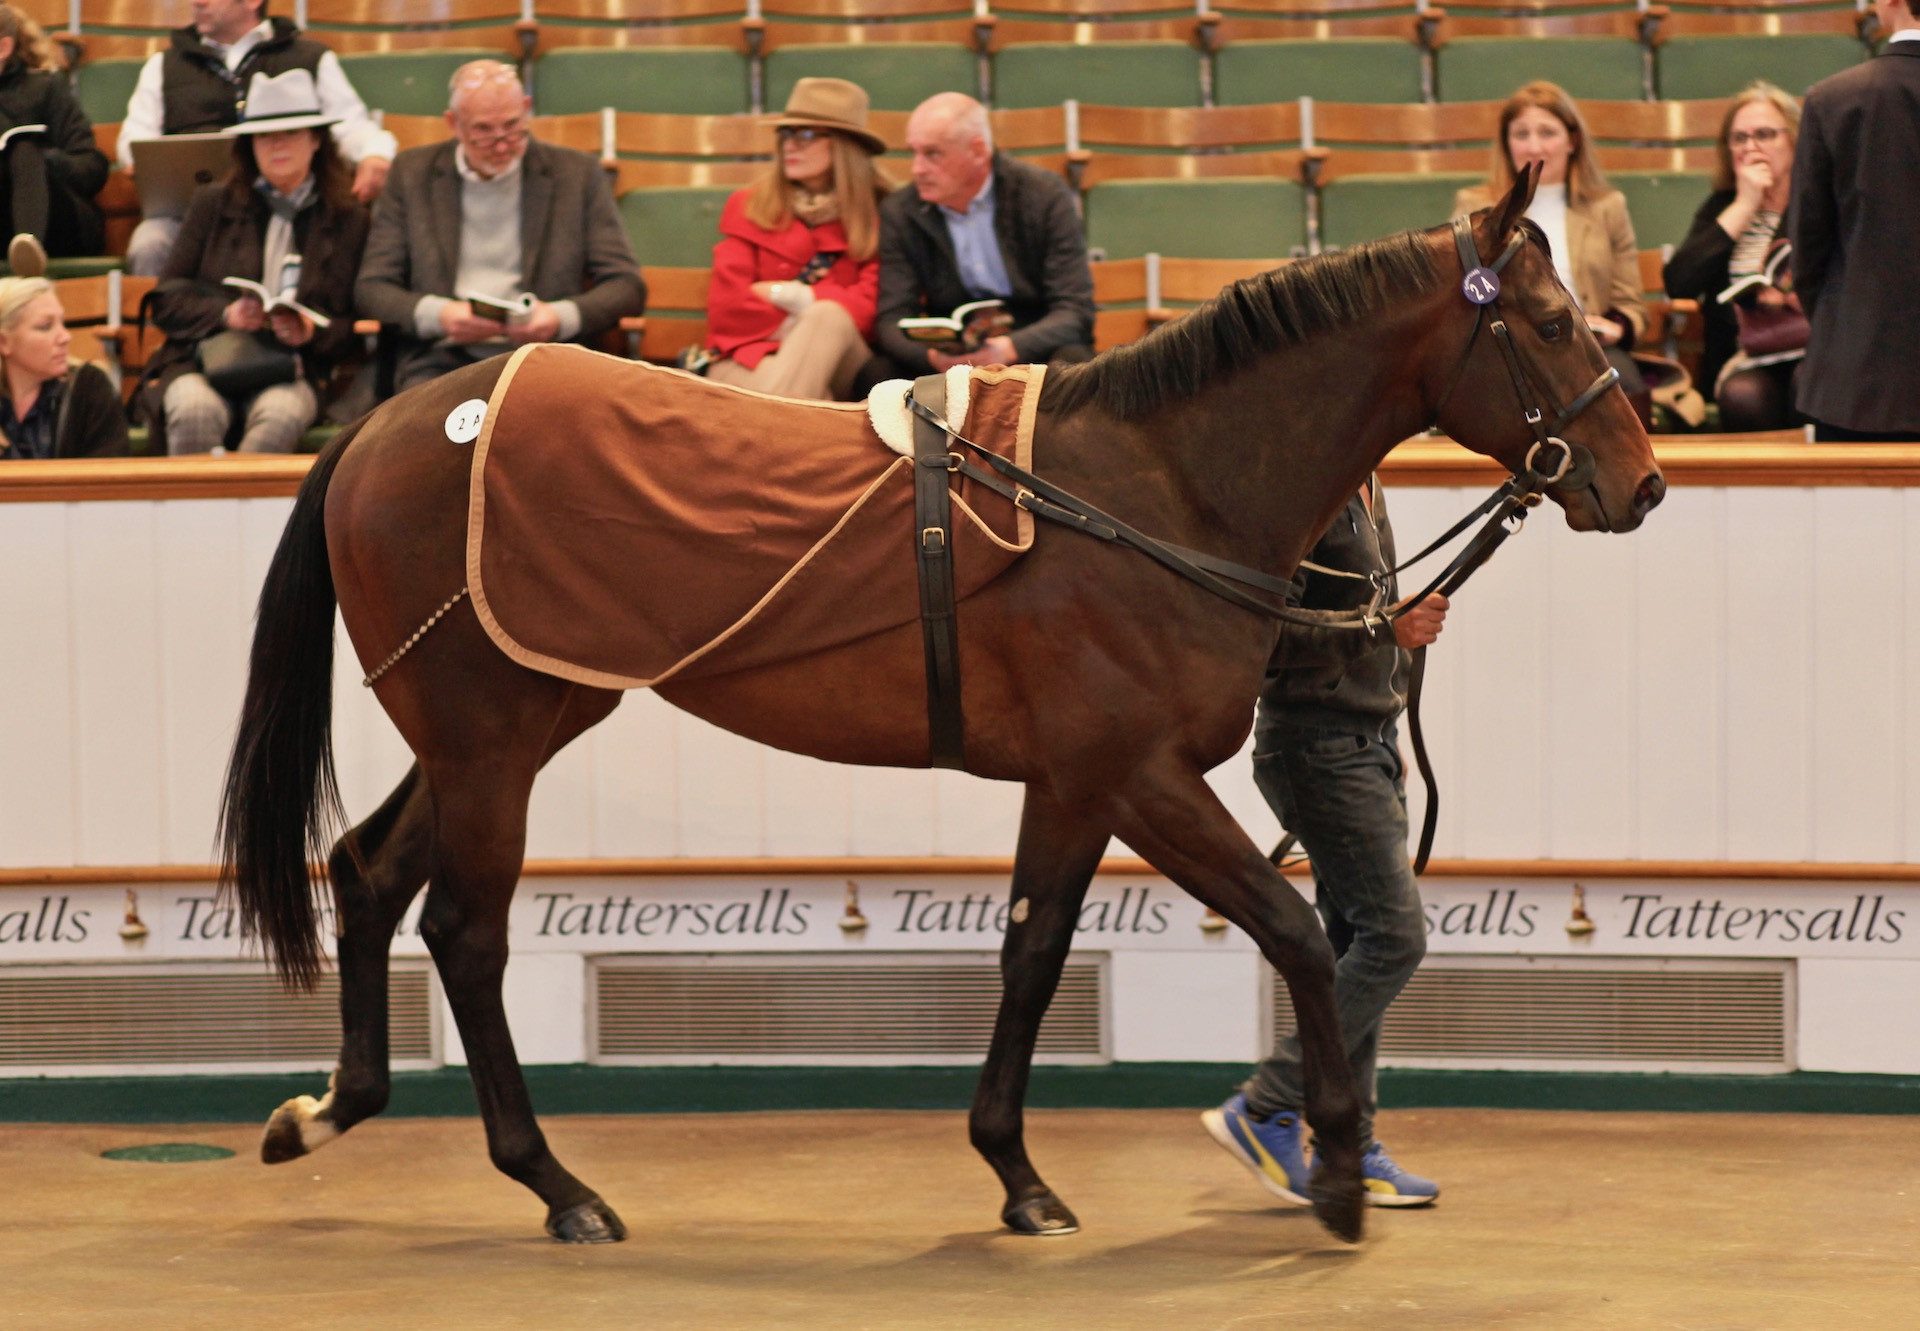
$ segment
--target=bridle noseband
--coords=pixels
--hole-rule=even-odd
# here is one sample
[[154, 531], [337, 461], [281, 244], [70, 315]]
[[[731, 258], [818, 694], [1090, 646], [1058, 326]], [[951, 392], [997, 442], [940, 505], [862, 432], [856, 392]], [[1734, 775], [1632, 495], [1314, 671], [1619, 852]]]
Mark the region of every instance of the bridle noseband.
[[[1500, 315], [1501, 283], [1499, 274], [1527, 241], [1524, 229], [1517, 227], [1491, 265], [1481, 265], [1468, 218], [1455, 217], [1451, 228], [1464, 273], [1460, 291], [1475, 308], [1475, 322], [1446, 389], [1430, 414], [1435, 422], [1461, 381], [1483, 327], [1488, 329], [1500, 349], [1524, 417], [1535, 438], [1516, 477], [1529, 493], [1538, 493], [1553, 485], [1568, 490], [1588, 487], [1596, 471], [1590, 450], [1567, 442], [1559, 433], [1619, 382], [1619, 371], [1610, 365], [1573, 401], [1555, 413], [1550, 425], [1537, 401], [1552, 399], [1523, 363], [1506, 322]], [[1541, 455], [1557, 456], [1550, 472], [1539, 468]], [[1486, 316], [1490, 307], [1495, 317], [1489, 322]]]

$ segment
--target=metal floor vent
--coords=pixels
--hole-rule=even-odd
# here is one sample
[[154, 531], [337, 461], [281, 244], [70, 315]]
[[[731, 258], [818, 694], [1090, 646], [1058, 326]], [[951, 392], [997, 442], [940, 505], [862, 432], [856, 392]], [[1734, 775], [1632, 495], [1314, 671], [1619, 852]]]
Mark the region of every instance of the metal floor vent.
[[[603, 1063], [749, 1063], [930, 1064], [979, 1062], [988, 1046], [1002, 990], [996, 957], [963, 954], [605, 957], [594, 960], [589, 1035], [593, 1060]], [[1095, 1062], [1106, 1058], [1104, 956], [1071, 957], [1039, 1034], [1036, 1058], [1043, 1062]]]
[[[260, 965], [152, 963], [139, 965], [0, 967], [0, 1069], [10, 1074], [32, 1071], [252, 1070], [330, 1068], [339, 1050], [338, 974], [326, 972], [310, 995], [290, 993]], [[435, 1062], [433, 985], [425, 961], [394, 960], [389, 989], [391, 1055], [396, 1065], [426, 1065]]]
[[[1792, 1067], [1792, 991], [1789, 965], [1783, 962], [1634, 959], [1429, 957], [1387, 1013], [1381, 1028], [1380, 1060], [1405, 1066], [1620, 1070], [1778, 1072]], [[1271, 1018], [1275, 1032], [1291, 1032], [1294, 1018], [1284, 985], [1272, 983]]]

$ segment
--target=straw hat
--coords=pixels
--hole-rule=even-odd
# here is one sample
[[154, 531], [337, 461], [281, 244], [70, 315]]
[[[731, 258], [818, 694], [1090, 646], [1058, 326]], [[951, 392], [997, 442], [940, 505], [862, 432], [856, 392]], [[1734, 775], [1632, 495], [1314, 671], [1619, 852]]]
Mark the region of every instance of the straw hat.
[[322, 110], [313, 76], [305, 69], [293, 69], [274, 76], [256, 72], [251, 79], [239, 122], [220, 131], [230, 137], [328, 126], [338, 122], [338, 117], [325, 114]]
[[886, 152], [886, 142], [867, 130], [869, 99], [864, 90], [852, 82], [832, 77], [805, 77], [797, 81], [790, 95], [784, 112], [772, 122], [775, 127], [818, 127], [845, 134], [874, 154]]

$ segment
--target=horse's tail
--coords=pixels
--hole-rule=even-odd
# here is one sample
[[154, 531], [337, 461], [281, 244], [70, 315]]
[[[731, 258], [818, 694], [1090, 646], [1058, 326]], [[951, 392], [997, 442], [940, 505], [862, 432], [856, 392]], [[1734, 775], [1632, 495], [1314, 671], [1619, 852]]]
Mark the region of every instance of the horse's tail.
[[316, 459], [306, 477], [269, 568], [260, 598], [243, 707], [225, 779], [217, 831], [221, 854], [220, 888], [236, 893], [244, 936], [260, 938], [285, 983], [311, 990], [324, 960], [313, 898], [316, 885], [309, 865], [325, 861], [330, 830], [345, 823], [335, 776], [331, 742], [331, 711], [336, 599], [325, 536], [325, 498], [337, 464], [358, 427], [349, 426]]

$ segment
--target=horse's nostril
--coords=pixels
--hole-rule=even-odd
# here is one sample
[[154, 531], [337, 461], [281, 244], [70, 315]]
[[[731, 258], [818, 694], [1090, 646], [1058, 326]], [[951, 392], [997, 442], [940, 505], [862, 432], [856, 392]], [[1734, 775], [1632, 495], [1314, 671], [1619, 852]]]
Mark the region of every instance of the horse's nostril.
[[1636, 515], [1643, 516], [1661, 503], [1667, 491], [1667, 486], [1663, 476], [1656, 472], [1646, 476], [1636, 489], [1633, 499], [1633, 510]]

